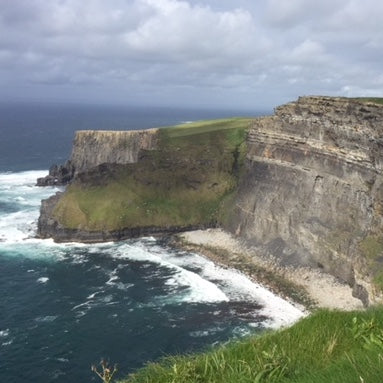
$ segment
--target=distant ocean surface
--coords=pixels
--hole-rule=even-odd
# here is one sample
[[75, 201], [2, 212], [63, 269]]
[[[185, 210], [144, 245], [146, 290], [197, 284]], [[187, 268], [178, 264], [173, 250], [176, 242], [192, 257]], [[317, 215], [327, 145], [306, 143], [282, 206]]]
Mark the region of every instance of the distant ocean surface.
[[97, 363], [103, 357], [119, 365], [119, 378], [151, 361], [170, 354], [201, 350], [211, 345], [260, 331], [267, 327], [287, 324], [299, 317], [301, 312], [236, 271], [223, 269], [197, 254], [173, 250], [165, 241], [148, 237], [120, 242], [88, 245], [78, 244], [56, 244], [52, 241], [34, 239], [41, 200], [56, 192], [57, 188], [39, 188], [35, 186], [36, 178], [45, 175], [50, 165], [64, 162], [70, 154], [74, 131], [86, 129], [127, 130], [173, 125], [188, 121], [244, 115], [251, 116], [250, 112], [139, 108], [85, 107], [84, 106], [36, 105], [0, 105], [0, 382], [15, 383], [36, 382], [43, 383], [91, 382], [99, 380], [90, 370], [90, 365]]

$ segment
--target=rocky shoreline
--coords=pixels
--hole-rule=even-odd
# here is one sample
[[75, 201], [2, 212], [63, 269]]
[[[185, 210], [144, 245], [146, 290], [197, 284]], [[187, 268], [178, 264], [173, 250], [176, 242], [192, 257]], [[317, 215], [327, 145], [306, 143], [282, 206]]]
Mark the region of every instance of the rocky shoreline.
[[244, 273], [252, 280], [265, 286], [276, 294], [305, 309], [310, 310], [317, 308], [323, 308], [336, 309], [348, 311], [362, 309], [363, 303], [353, 296], [352, 287], [340, 281], [331, 275], [309, 267], [290, 267], [281, 265], [277, 258], [261, 256], [254, 247], [249, 247], [242, 241], [231, 234], [221, 229], [208, 229], [184, 232], [176, 235], [173, 239], [173, 245], [189, 251], [195, 251], [205, 256], [221, 266], [232, 268]]

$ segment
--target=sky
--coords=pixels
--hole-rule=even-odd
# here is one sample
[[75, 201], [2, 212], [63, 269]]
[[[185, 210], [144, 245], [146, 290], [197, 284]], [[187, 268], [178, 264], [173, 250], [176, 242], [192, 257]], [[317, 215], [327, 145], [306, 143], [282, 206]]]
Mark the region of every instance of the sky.
[[209, 107], [254, 110], [270, 108], [306, 95], [363, 96], [383, 96], [383, 0], [373, 0], [134, 0], [0, 0], [0, 101], [29, 101], [135, 105]]

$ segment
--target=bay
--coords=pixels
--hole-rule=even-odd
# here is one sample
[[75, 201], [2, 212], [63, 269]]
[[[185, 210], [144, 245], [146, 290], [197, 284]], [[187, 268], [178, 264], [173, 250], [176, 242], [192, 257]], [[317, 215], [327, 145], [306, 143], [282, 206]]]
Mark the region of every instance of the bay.
[[197, 254], [180, 251], [169, 247], [165, 239], [143, 238], [119, 242], [87, 245], [75, 243], [61, 244], [35, 238], [40, 201], [61, 189], [51, 187], [41, 188], [35, 186], [36, 178], [45, 175], [50, 164], [67, 160], [75, 130], [92, 128], [107, 129], [131, 129], [176, 124], [192, 120], [226, 116], [205, 111], [137, 110], [133, 111], [84, 107], [56, 106], [29, 106], [29, 110], [14, 105], [7, 109], [3, 104], [0, 121], [1, 142], [0, 181], [0, 381], [17, 383], [32, 382], [90, 382], [98, 379], [90, 370], [90, 366], [104, 357], [119, 365], [119, 377], [165, 355], [201, 350], [214, 344], [290, 323], [302, 315], [298, 310], [234, 270], [223, 269]]

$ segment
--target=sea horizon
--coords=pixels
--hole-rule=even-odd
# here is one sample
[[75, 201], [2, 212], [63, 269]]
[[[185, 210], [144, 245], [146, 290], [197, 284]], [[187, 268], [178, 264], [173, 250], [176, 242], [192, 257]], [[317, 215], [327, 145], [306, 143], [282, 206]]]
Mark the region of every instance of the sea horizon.
[[17, 102], [0, 102], [0, 132], [1, 136], [0, 145], [0, 172], [9, 171], [36, 170], [48, 169], [54, 164], [62, 164], [69, 158], [75, 131], [80, 130], [136, 130], [156, 128], [209, 119], [236, 117], [253, 117], [260, 116], [264, 112], [239, 110], [182, 108], [137, 106], [130, 106], [65, 103]]

